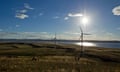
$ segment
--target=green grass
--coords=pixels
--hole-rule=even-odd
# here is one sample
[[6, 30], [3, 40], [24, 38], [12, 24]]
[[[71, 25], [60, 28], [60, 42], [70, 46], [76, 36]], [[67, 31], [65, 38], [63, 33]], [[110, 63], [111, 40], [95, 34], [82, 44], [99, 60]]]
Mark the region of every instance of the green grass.
[[[51, 43], [15, 43], [0, 43], [0, 72], [120, 72], [120, 49], [108, 48], [103, 48], [89, 47], [85, 47], [85, 51], [83, 56], [81, 57], [79, 61], [76, 61], [75, 59], [75, 55], [79, 54], [80, 50], [78, 49], [81, 47], [74, 45], [64, 45], [58, 44], [56, 48], [55, 49], [55, 45]], [[36, 59], [37, 60], [32, 60], [33, 58], [34, 56]]]

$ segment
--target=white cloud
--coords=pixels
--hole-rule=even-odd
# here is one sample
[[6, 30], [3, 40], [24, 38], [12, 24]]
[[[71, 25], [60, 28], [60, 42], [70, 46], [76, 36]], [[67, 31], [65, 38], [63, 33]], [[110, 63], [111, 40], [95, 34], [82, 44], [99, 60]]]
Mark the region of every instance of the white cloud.
[[3, 31], [3, 29], [0, 29], [0, 31]]
[[57, 19], [61, 17], [58, 16], [54, 16], [53, 19]]
[[80, 33], [76, 32], [63, 32], [66, 34], [76, 35], [80, 35]]
[[50, 34], [47, 32], [0, 32], [0, 38], [7, 39], [51, 39]]
[[[17, 10], [16, 13], [15, 17], [21, 19], [25, 19], [29, 17], [29, 15], [25, 14], [29, 11], [27, 10], [33, 10], [35, 8], [30, 7], [30, 5], [26, 3], [24, 5], [24, 9]], [[42, 15], [41, 13], [40, 15]]]
[[48, 34], [48, 32], [40, 32], [43, 34]]
[[79, 13], [74, 14], [70, 13], [67, 15], [70, 17], [79, 17], [83, 16], [83, 14]]
[[117, 37], [117, 34], [111, 32], [103, 31], [97, 31], [93, 33], [91, 34], [93, 35], [85, 36], [84, 35], [84, 39], [91, 40], [120, 40], [120, 38]]
[[114, 15], [120, 16], [120, 6], [118, 6], [114, 8], [113, 9], [112, 11]]
[[[13, 38], [18, 39], [53, 39], [55, 35], [53, 34], [55, 33], [41, 32], [5, 32], [1, 31], [0, 34], [0, 38], [8, 39], [12, 38], [10, 39], [15, 39]], [[120, 40], [120, 37], [115, 35], [114, 33], [108, 32], [97, 32], [99, 33], [95, 33], [91, 35], [87, 36], [84, 35], [84, 39], [87, 40]], [[66, 32], [62, 33], [57, 33], [57, 39], [66, 39], [71, 40], [69, 39], [78, 40], [79, 39], [80, 33], [78, 32], [79, 33], [75, 32]]]
[[20, 25], [16, 25], [16, 27], [20, 27]]
[[27, 13], [27, 10], [25, 9], [18, 11], [21, 13]]
[[109, 32], [106, 32], [106, 35], [109, 36], [114, 36], [114, 34]]
[[65, 18], [64, 16], [64, 20], [67, 20], [71, 17], [80, 17], [84, 15], [80, 13], [74, 13], [76, 14], [69, 13]]
[[120, 30], [120, 27], [118, 27], [117, 30]]
[[42, 16], [43, 14], [44, 13], [39, 13], [39, 16]]
[[32, 8], [29, 4], [25, 3], [24, 6], [27, 10], [28, 9], [33, 10], [35, 8]]
[[68, 20], [69, 18], [70, 17], [65, 17], [64, 20]]
[[30, 17], [28, 15], [24, 14], [22, 14], [18, 13], [18, 15], [17, 13], [15, 17], [20, 19], [24, 19]]

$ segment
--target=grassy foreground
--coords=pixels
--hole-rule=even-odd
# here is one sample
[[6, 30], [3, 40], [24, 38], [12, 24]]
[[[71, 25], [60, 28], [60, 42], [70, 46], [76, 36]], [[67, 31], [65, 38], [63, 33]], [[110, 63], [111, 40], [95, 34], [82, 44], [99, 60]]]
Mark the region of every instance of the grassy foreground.
[[75, 56], [79, 54], [80, 48], [79, 46], [74, 45], [70, 45], [58, 44], [55, 48], [55, 45], [51, 43], [0, 43], [0, 72], [120, 72], [120, 49], [108, 48], [104, 48], [88, 47], [84, 47], [85, 51], [84, 50], [84, 55], [81, 57], [79, 61], [77, 61], [75, 60]]

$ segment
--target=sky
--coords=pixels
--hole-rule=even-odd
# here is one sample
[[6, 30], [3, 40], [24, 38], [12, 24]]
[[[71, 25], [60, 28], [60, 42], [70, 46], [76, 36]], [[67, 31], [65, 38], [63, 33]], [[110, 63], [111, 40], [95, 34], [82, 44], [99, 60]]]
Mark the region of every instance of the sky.
[[[90, 35], [84, 35], [84, 39], [87, 40], [120, 40], [120, 0], [0, 0], [0, 39], [53, 39], [56, 32], [57, 36], [57, 39], [67, 39], [78, 40], [81, 32], [80, 29], [80, 25], [84, 33], [88, 33]], [[84, 17], [85, 17], [88, 19], [88, 23], [85, 25], [81, 22]]]

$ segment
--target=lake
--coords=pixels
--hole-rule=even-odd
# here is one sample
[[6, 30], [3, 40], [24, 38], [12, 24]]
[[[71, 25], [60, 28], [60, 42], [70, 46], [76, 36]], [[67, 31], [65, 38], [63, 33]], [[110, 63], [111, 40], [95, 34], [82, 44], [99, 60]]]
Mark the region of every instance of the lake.
[[[88, 41], [90, 42], [85, 42], [84, 41], [83, 46], [93, 46], [98, 47], [111, 48], [120, 48], [120, 41], [116, 42], [117, 41], [113, 42], [115, 41], [96, 41], [92, 42], [94, 41]], [[53, 42], [54, 44], [54, 41], [52, 40], [46, 40], [32, 39], [23, 39], [19, 40], [15, 39], [1, 39], [0, 42], [16, 42], [14, 43], [20, 42], [33, 43], [37, 42], [35, 43], [44, 42]], [[62, 40], [58, 40], [55, 42], [59, 43], [70, 44], [80, 45], [82, 44], [78, 41]]]
[[82, 44], [83, 46], [87, 46], [98, 47], [111, 48], [120, 48], [120, 42], [83, 42], [83, 45], [82, 43], [78, 42], [64, 42], [62, 43], [70, 44], [81, 45]]

